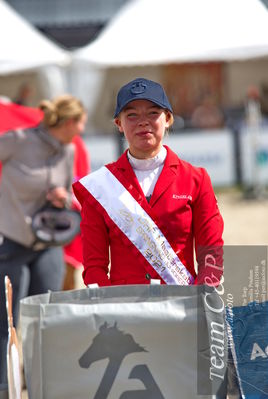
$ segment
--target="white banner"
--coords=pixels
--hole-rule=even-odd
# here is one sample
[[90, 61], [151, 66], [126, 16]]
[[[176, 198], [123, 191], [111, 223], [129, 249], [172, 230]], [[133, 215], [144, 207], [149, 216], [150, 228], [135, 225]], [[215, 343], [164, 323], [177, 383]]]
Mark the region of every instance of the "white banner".
[[113, 135], [104, 137], [102, 136], [98, 137], [94, 136], [84, 136], [83, 139], [85, 142], [90, 157], [91, 169], [92, 172], [111, 162], [115, 161], [118, 157], [118, 144], [115, 137]]
[[89, 192], [102, 206], [113, 221], [135, 246], [153, 268], [167, 284], [189, 285], [193, 283], [194, 279], [178, 257], [161, 231], [151, 218], [140, 205], [110, 171], [105, 166], [97, 171], [82, 178], [80, 182]]
[[[179, 157], [191, 163], [196, 166], [200, 166], [206, 168], [211, 178], [213, 186], [230, 186], [236, 183], [235, 161], [233, 135], [230, 130], [224, 129], [219, 130], [187, 132], [187, 131], [172, 133], [163, 140]], [[92, 170], [93, 171], [110, 162], [115, 161], [118, 157], [118, 142], [113, 134], [109, 137], [85, 137], [85, 142], [90, 154]], [[127, 144], [125, 141], [125, 148], [127, 148]]]
[[223, 129], [222, 130], [218, 130], [190, 132], [171, 134], [165, 138], [165, 142], [180, 158], [185, 160], [196, 166], [200, 166], [205, 168], [210, 176], [213, 186], [232, 186], [235, 182], [235, 162], [233, 136], [232, 131]]
[[246, 127], [241, 130], [240, 135], [241, 161], [241, 165], [242, 179], [243, 183], [248, 184], [268, 184], [268, 127], [260, 127], [257, 131], [252, 128], [246, 128]]

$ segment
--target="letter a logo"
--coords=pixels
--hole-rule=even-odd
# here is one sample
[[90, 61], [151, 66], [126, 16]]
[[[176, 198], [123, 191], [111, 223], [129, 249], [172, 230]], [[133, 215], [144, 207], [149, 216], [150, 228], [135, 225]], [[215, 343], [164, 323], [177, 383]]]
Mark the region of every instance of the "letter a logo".
[[254, 343], [252, 351], [250, 360], [254, 360], [258, 357], [267, 358], [267, 355], [265, 353], [260, 347], [257, 343]]

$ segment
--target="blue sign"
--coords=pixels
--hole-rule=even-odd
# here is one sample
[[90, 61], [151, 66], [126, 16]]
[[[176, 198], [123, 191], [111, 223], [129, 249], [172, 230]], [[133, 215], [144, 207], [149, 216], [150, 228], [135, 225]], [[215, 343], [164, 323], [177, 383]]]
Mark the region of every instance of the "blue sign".
[[229, 343], [235, 365], [241, 393], [243, 398], [258, 399], [268, 398], [268, 302], [259, 303], [255, 302], [251, 302], [247, 306], [235, 307], [232, 309], [227, 309], [227, 323], [229, 335]]

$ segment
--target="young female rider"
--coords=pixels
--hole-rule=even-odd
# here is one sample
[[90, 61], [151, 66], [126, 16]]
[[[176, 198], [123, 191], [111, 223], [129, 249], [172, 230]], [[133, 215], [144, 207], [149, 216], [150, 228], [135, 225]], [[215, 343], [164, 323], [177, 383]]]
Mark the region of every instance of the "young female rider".
[[[124, 133], [129, 147], [118, 160], [85, 177], [73, 185], [75, 193], [82, 206], [82, 220], [81, 227], [83, 243], [84, 270], [83, 275], [85, 284], [97, 283], [101, 286], [128, 284], [149, 284], [153, 278], [167, 284], [197, 284], [208, 283], [220, 277], [222, 270], [222, 245], [223, 221], [219, 211], [209, 176], [204, 168], [198, 168], [182, 160], [169, 148], [162, 143], [165, 132], [173, 123], [172, 109], [164, 90], [160, 84], [143, 78], [138, 78], [123, 86], [118, 93], [114, 121], [120, 132]], [[194, 267], [194, 246], [198, 266], [197, 273]]]

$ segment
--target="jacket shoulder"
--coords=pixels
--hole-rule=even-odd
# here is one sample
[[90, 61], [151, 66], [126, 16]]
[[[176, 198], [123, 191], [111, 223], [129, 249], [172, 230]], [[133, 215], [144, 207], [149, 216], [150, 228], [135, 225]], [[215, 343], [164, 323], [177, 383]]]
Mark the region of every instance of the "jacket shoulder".
[[105, 165], [108, 168], [106, 169], [112, 170], [114, 168], [122, 168], [124, 169], [129, 166], [129, 162], [127, 156], [127, 149], [117, 160], [112, 162]]
[[180, 159], [180, 164], [182, 168], [186, 170], [190, 173], [194, 175], [201, 176], [208, 173], [204, 167], [196, 166], [187, 161]]
[[11, 130], [6, 133], [5, 134], [13, 137], [14, 141], [18, 141], [21, 142], [25, 140], [27, 140], [28, 137], [26, 133], [26, 130], [22, 129], [18, 129], [14, 130]]

